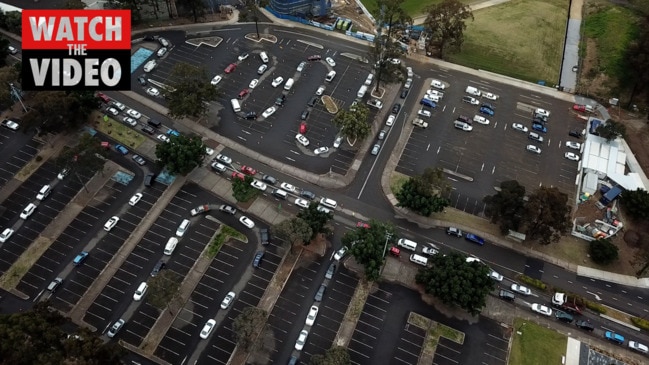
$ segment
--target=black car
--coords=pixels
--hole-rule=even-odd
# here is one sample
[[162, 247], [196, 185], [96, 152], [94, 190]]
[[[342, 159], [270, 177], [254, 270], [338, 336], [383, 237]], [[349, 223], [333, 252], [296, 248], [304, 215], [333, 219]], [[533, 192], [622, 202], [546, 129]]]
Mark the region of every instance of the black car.
[[302, 190], [300, 194], [301, 197], [311, 200], [314, 200], [316, 197], [315, 193], [306, 190]]
[[581, 133], [578, 133], [580, 132], [574, 130], [570, 130], [569, 132], [569, 136], [577, 138], [581, 138]]
[[394, 105], [392, 109], [392, 114], [398, 114], [400, 110], [401, 106], [401, 104], [398, 103], [394, 104]]
[[539, 120], [543, 122], [543, 123], [548, 122], [548, 116], [546, 115], [535, 113], [534, 112], [533, 119], [535, 120]]
[[143, 86], [146, 86], [147, 84], [146, 78], [143, 76], [141, 76], [137, 78], [138, 83]]
[[150, 135], [151, 135], [155, 134], [155, 130], [151, 127], [147, 125], [142, 128], [142, 131]]
[[308, 103], [307, 105], [310, 107], [314, 107], [318, 100], [318, 97], [312, 97]]
[[269, 229], [263, 228], [265, 229], [260, 229], [260, 237], [261, 243], [262, 245], [266, 245], [270, 244], [270, 233]]
[[258, 251], [255, 255], [253, 261], [253, 267], [257, 268], [260, 267], [264, 255], [264, 251]]
[[286, 99], [286, 95], [282, 95], [276, 99], [275, 104], [279, 106], [283, 106], [284, 103]]
[[324, 294], [326, 289], [326, 285], [322, 283], [314, 297], [315, 302], [319, 302], [323, 300]]
[[486, 102], [483, 102], [481, 106], [492, 110], [495, 110], [494, 106], [490, 103]]
[[510, 301], [514, 301], [515, 299], [515, 294], [512, 292], [505, 290], [500, 290], [499, 295], [500, 298], [504, 300]]
[[274, 185], [277, 183], [277, 179], [272, 176], [268, 175], [263, 175], [262, 180], [265, 183], [270, 185]]
[[306, 110], [302, 112], [301, 116], [301, 120], [305, 120], [307, 119], [309, 115], [309, 111], [307, 110]]
[[334, 274], [336, 269], [336, 265], [335, 263], [331, 263], [325, 275], [325, 278], [328, 279], [332, 279], [332, 278]]
[[403, 89], [400, 95], [401, 100], [402, 99], [405, 99], [407, 97], [408, 93], [408, 89]]
[[155, 41], [155, 37], [152, 35], [147, 35], [144, 37], [144, 41]]
[[543, 125], [546, 121], [546, 120], [539, 118], [536, 117], [532, 119], [532, 122], [535, 124], [539, 124]]
[[150, 173], [145, 176], [144, 183], [145, 186], [150, 187], [152, 186], [155, 180], [155, 174], [151, 173]]
[[555, 313], [555, 316], [557, 319], [567, 323], [572, 323], [574, 319], [574, 317], [570, 314], [567, 313], [559, 310], [558, 309]]
[[166, 265], [164, 261], [158, 261], [154, 267], [151, 273], [151, 276], [154, 277], [158, 275], [158, 274]]
[[590, 323], [590, 321], [583, 320], [580, 320], [576, 321], [576, 326], [580, 328], [581, 329], [588, 331], [592, 331], [594, 330], [594, 326]]
[[258, 117], [257, 116], [256, 112], [249, 112], [245, 114], [245, 119], [250, 120], [254, 120]]

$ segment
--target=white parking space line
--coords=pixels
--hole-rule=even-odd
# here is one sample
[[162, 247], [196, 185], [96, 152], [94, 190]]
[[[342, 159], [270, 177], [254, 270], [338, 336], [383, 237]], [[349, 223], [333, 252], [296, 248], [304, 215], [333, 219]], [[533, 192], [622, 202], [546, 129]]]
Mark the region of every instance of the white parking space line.
[[459, 351], [451, 347], [447, 346], [442, 343], [438, 343], [437, 347], [443, 347], [445, 349], [449, 350], [458, 354], [461, 354], [461, 351]]
[[[359, 319], [358, 322], [373, 328], [379, 331], [381, 330], [381, 328], [373, 325], [363, 320]], [[379, 318], [372, 316], [366, 313], [362, 313], [365, 315], [372, 317], [377, 318], [379, 322], [382, 322], [383, 320]], [[357, 330], [358, 332], [363, 333], [369, 335], [369, 334], [359, 330]], [[375, 339], [376, 339], [376, 337], [372, 336], [371, 337]]]
[[439, 363], [435, 362], [435, 358], [439, 357], [445, 359], [454, 363], [458, 363], [459, 362], [455, 360], [442, 355], [438, 353], [435, 353], [433, 360], [433, 364], [437, 364]]
[[87, 315], [94, 317], [102, 321], [105, 321], [106, 319], [95, 314], [93, 312], [87, 311], [86, 314]]
[[[181, 355], [180, 354], [172, 350], [161, 345], [159, 345], [158, 348], [160, 348], [169, 353], [173, 354], [177, 356]], [[178, 342], [184, 347], [185, 346], [185, 345], [186, 344]], [[171, 338], [172, 340], [174, 339], [172, 338]]]
[[[371, 350], [373, 349], [373, 346], [370, 345], [359, 341], [352, 337], [351, 342], [353, 342], [359, 344], [368, 349]], [[356, 352], [358, 353], [364, 357], [367, 358], [369, 358], [369, 356], [368, 356], [363, 353]], [[348, 349], [352, 351], [354, 351], [352, 347], [353, 346], [348, 346]], [[375, 337], [371, 336], [369, 337], [371, 337], [375, 339]]]
[[398, 357], [393, 357], [392, 360], [396, 360], [400, 362], [400, 363], [409, 364], [412, 362], [401, 359]]
[[[112, 308], [102, 305], [96, 301], [92, 304], [98, 305], [97, 306], [102, 308], [106, 310], [111, 313], [113, 312]], [[112, 298], [102, 294], [100, 294], [100, 297], [106, 298], [114, 303], [116, 303], [119, 301]]]

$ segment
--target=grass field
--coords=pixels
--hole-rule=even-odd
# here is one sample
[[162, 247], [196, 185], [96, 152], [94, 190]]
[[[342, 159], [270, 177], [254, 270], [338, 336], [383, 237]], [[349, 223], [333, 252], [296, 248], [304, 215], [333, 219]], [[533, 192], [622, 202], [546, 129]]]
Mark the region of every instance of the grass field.
[[[405, 0], [402, 5], [402, 8], [412, 17], [420, 15], [424, 12], [424, 7], [425, 9], [428, 5], [435, 4], [441, 2], [441, 0]], [[377, 0], [361, 0], [361, 1], [367, 10], [373, 13], [376, 8]]]
[[135, 131], [122, 123], [110, 118], [105, 119], [98, 113], [92, 116], [95, 118], [95, 123], [94, 127], [101, 132], [107, 134], [129, 149], [135, 150], [146, 139], [143, 135]]
[[546, 85], [553, 85], [557, 83], [561, 63], [569, 2], [557, 0], [513, 0], [503, 4], [479, 10], [474, 12], [475, 22], [468, 22], [461, 53], [445, 55], [448, 61], [473, 68], [486, 70], [524, 80], [535, 82], [542, 80], [546, 81]]
[[[514, 337], [511, 349], [509, 365], [536, 365], [561, 364], [562, 356], [566, 353], [567, 337], [559, 333], [531, 322], [520, 319], [514, 321], [513, 335]], [[522, 332], [521, 336], [515, 332]]]

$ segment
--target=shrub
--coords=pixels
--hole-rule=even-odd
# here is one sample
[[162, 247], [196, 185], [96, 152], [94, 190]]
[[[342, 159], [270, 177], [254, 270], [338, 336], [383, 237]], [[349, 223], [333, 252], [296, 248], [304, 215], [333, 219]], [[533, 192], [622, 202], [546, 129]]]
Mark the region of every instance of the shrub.
[[641, 318], [635, 317], [631, 317], [631, 320], [633, 324], [642, 329], [646, 331], [649, 331], [649, 321]]
[[546, 284], [540, 280], [529, 277], [525, 275], [518, 275], [518, 280], [530, 286], [532, 286], [542, 290], [547, 290], [547, 284]]
[[589, 253], [594, 262], [601, 265], [607, 265], [617, 260], [619, 255], [618, 251], [618, 247], [616, 246], [607, 239], [598, 239], [590, 242], [589, 249]]
[[607, 311], [605, 307], [597, 303], [590, 301], [586, 300], [585, 303], [584, 303], [587, 308], [599, 314], [605, 314]]

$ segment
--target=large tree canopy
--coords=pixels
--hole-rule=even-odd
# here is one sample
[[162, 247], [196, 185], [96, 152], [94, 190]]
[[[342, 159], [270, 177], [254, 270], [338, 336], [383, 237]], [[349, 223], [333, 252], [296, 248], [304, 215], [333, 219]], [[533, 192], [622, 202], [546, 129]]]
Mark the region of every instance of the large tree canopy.
[[621, 201], [622, 205], [625, 210], [633, 219], [640, 220], [645, 219], [649, 219], [649, 192], [643, 189], [634, 190], [626, 191], [621, 195]]
[[523, 219], [525, 203], [524, 201], [525, 193], [525, 187], [521, 185], [515, 180], [501, 182], [500, 190], [494, 195], [484, 197], [483, 201], [486, 205], [486, 213], [491, 219], [492, 223], [499, 223], [501, 234], [507, 233], [510, 229], [516, 231], [518, 230]]
[[87, 122], [88, 117], [92, 111], [98, 107], [98, 101], [91, 92], [38, 91], [34, 93], [29, 102], [30, 110], [23, 116], [22, 123], [25, 129], [35, 128], [42, 133], [55, 133], [77, 129], [81, 125]]
[[155, 154], [161, 164], [167, 167], [168, 171], [172, 174], [186, 175], [201, 164], [206, 154], [205, 146], [200, 137], [189, 137], [182, 135], [176, 137], [172, 136], [169, 142], [163, 143], [157, 145]]
[[[333, 218], [333, 214], [318, 210], [318, 204], [314, 202], [310, 204], [308, 208], [302, 210], [297, 214], [297, 218], [299, 218], [303, 220], [311, 227], [312, 235], [311, 239], [315, 238], [318, 233], [323, 233], [328, 235], [331, 231], [327, 224]], [[310, 244], [310, 240], [303, 243], [306, 245]]]
[[197, 117], [205, 115], [208, 109], [207, 103], [216, 99], [217, 95], [217, 89], [211, 83], [212, 76], [209, 76], [205, 68], [199, 68], [183, 62], [174, 64], [170, 78], [170, 85], [174, 90], [166, 94], [169, 105], [169, 115], [176, 118], [191, 117]]
[[367, 106], [363, 104], [358, 104], [349, 110], [342, 110], [337, 113], [333, 120], [334, 125], [341, 131], [341, 134], [347, 138], [350, 145], [354, 145], [359, 139], [361, 143], [371, 132], [371, 121], [369, 118], [369, 110]]
[[555, 187], [541, 187], [535, 193], [530, 196], [526, 205], [525, 220], [527, 227], [527, 234], [530, 239], [538, 239], [540, 243], [545, 244], [558, 241], [561, 235], [567, 232], [570, 225], [570, 209], [567, 203], [568, 199], [567, 195], [559, 190]]
[[426, 31], [430, 37], [427, 41], [426, 45], [427, 51], [443, 59], [445, 49], [449, 46], [459, 49], [463, 43], [467, 19], [474, 20], [470, 7], [457, 0], [445, 0], [440, 3], [429, 6], [426, 10], [427, 17], [424, 23]]
[[377, 280], [380, 275], [380, 271], [384, 261], [384, 256], [388, 242], [392, 239], [396, 239], [396, 232], [394, 227], [390, 224], [371, 220], [368, 228], [362, 227], [358, 227], [347, 232], [341, 240], [344, 246], [349, 248], [349, 252], [353, 255], [356, 261], [364, 266], [366, 278], [371, 281]]
[[408, 208], [421, 215], [428, 216], [435, 212], [441, 212], [449, 203], [447, 199], [441, 196], [448, 192], [449, 186], [444, 179], [443, 172], [439, 169], [426, 169], [422, 175], [409, 178], [395, 195], [399, 203], [398, 206], [404, 207]]

